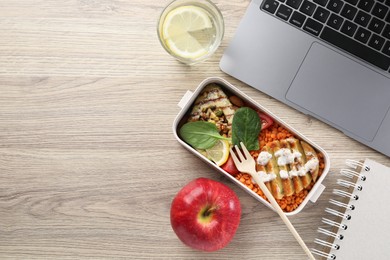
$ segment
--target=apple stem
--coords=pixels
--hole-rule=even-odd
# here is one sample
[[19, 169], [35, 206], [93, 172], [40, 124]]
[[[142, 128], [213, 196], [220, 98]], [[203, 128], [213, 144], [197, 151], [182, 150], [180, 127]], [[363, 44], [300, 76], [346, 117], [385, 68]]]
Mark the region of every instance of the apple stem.
[[212, 207], [207, 207], [203, 213], [203, 215], [202, 213], [203, 217], [209, 217], [217, 208], [217, 206], [210, 206]]

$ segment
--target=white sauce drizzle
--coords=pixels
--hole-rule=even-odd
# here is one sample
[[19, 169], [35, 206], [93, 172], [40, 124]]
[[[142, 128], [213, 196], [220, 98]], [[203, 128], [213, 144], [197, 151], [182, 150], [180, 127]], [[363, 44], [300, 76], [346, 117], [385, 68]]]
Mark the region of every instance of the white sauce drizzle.
[[294, 162], [295, 158], [299, 158], [303, 155], [301, 153], [297, 151], [291, 152], [291, 150], [287, 148], [282, 148], [275, 152], [274, 156], [278, 157], [278, 161], [277, 161], [279, 166], [283, 166]]
[[306, 163], [304, 167], [306, 170], [311, 172], [318, 166], [319, 162], [319, 160], [315, 157], [312, 158], [308, 161]]
[[289, 171], [289, 176], [290, 178], [300, 176], [305, 176], [310, 170], [310, 172], [314, 171], [317, 166], [318, 166], [319, 162], [317, 158], [315, 157], [314, 157], [307, 161], [305, 165], [298, 170], [293, 170]]
[[279, 175], [280, 173], [280, 177], [283, 179], [285, 179], [289, 178], [289, 173], [288, 172], [284, 170], [280, 170]]
[[300, 173], [296, 170], [293, 170], [289, 171], [289, 176], [290, 178], [297, 177], [299, 174]]
[[263, 165], [263, 166], [267, 164], [272, 157], [272, 154], [269, 153], [265, 151], [262, 151], [259, 155], [257, 159], [258, 164]]
[[[267, 172], [261, 171], [256, 172], [260, 175], [260, 179], [264, 182], [268, 182], [274, 180], [276, 177], [277, 176], [273, 173], [267, 173], [269, 174], [265, 173]], [[251, 180], [256, 183], [253, 179]]]

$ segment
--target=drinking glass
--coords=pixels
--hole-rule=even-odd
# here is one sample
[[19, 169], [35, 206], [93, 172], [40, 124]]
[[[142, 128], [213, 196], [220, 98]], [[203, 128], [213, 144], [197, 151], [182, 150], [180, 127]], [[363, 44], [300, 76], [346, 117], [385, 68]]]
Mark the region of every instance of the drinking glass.
[[183, 63], [191, 65], [203, 61], [211, 56], [218, 48], [223, 38], [224, 32], [224, 23], [222, 14], [215, 4], [208, 0], [175, 0], [168, 5], [162, 12], [159, 19], [157, 31], [160, 42], [164, 49], [172, 56]]

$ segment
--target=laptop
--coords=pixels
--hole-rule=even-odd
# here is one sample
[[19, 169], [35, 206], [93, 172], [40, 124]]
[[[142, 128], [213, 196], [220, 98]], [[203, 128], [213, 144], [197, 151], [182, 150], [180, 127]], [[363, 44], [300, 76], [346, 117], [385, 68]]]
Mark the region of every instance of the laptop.
[[352, 138], [390, 157], [390, 0], [252, 0], [220, 62], [220, 67], [222, 71], [304, 113], [312, 116], [338, 129]]

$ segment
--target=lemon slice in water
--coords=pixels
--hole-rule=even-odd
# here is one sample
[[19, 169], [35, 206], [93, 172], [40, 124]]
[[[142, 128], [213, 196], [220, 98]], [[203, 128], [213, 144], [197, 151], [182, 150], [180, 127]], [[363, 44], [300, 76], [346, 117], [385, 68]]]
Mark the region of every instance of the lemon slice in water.
[[229, 155], [229, 150], [230, 146], [228, 141], [224, 140], [218, 140], [216, 144], [212, 147], [208, 149], [206, 149], [207, 157], [213, 161], [219, 166], [223, 165], [228, 159]]
[[170, 51], [176, 55], [184, 58], [195, 59], [207, 54], [208, 50], [205, 46], [209, 42], [203, 43], [201, 38], [203, 35], [207, 42], [207, 30], [212, 30], [213, 26], [212, 22], [205, 10], [199, 7], [190, 5], [188, 6], [181, 6], [169, 12], [166, 17], [163, 24], [163, 37], [167, 46], [170, 50]]

